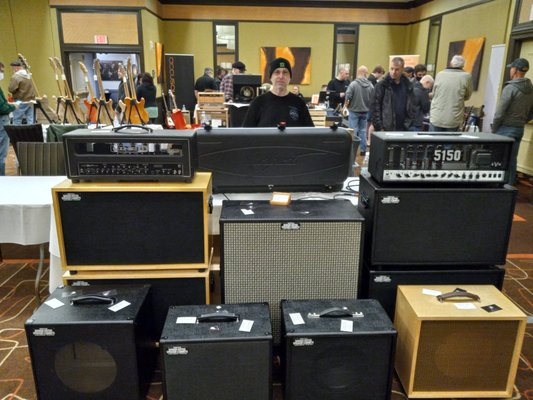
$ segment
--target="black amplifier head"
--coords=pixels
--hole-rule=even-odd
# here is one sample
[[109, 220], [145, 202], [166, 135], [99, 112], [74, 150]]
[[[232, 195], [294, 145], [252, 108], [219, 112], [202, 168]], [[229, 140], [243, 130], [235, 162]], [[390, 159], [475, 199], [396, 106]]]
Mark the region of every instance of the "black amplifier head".
[[369, 163], [369, 172], [376, 181], [384, 183], [445, 183], [491, 184], [502, 185], [507, 182], [513, 139], [498, 135], [485, 133], [451, 132], [377, 132], [373, 134]]
[[194, 130], [157, 130], [153, 131], [129, 130], [117, 132], [101, 129], [92, 130], [88, 129], [81, 129], [63, 135], [67, 176], [74, 181], [84, 180], [101, 181], [191, 181], [194, 176], [194, 168], [196, 156], [195, 134]]

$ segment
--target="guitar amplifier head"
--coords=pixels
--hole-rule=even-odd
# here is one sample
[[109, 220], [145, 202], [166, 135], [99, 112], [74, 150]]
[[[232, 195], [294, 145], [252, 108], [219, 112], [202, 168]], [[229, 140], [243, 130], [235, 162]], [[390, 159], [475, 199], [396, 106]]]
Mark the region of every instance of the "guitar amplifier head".
[[334, 200], [319, 201], [295, 201], [287, 206], [274, 206], [262, 201], [250, 202], [224, 201], [220, 220], [222, 297], [224, 303], [259, 302], [268, 302], [271, 306], [274, 341], [280, 343], [280, 317], [279, 302], [284, 299], [312, 299], [357, 298], [363, 224], [363, 218], [350, 202]]
[[507, 182], [507, 177], [513, 143], [512, 139], [503, 136], [485, 133], [441, 132], [375, 132], [372, 138], [372, 147], [369, 160], [369, 172], [377, 182], [391, 184], [436, 184], [501, 185]]
[[82, 180], [99, 181], [181, 181], [190, 182], [194, 176], [195, 154], [195, 132], [190, 130], [161, 130], [148, 132], [137, 129], [132, 129], [120, 131], [99, 129], [95, 130], [81, 129], [63, 135], [67, 176], [75, 182]]

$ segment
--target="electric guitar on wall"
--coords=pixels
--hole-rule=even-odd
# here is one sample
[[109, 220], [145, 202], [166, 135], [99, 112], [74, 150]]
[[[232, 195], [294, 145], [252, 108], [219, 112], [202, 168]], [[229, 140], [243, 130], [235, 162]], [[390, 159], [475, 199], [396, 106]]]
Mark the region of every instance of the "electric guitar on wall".
[[40, 96], [40, 95], [32, 75], [31, 72], [31, 68], [26, 58], [20, 53], [18, 53], [19, 60], [30, 76], [32, 85], [35, 95], [35, 108], [40, 110], [48, 122], [49, 123], [54, 123], [58, 121], [57, 115], [51, 107], [50, 107], [48, 99], [46, 95]]

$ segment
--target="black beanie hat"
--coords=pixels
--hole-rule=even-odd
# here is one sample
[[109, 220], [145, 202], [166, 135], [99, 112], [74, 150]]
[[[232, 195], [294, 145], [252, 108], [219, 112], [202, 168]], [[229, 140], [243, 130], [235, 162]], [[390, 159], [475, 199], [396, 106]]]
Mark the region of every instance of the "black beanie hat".
[[269, 63], [270, 69], [270, 78], [274, 72], [277, 68], [286, 68], [289, 72], [290, 77], [292, 78], [292, 72], [290, 63], [287, 59], [283, 58], [277, 58], [273, 60]]

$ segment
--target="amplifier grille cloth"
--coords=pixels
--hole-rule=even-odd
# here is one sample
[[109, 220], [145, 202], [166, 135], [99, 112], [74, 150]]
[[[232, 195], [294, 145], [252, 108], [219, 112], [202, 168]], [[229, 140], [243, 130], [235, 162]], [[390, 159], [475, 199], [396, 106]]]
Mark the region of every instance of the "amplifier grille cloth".
[[452, 387], [454, 391], [497, 391], [506, 389], [508, 377], [518, 330], [518, 321], [426, 321], [422, 323], [413, 389], [417, 391], [450, 391]]
[[271, 310], [274, 342], [279, 344], [281, 324], [279, 302], [284, 299], [296, 300], [301, 299], [331, 299], [356, 298], [359, 272], [361, 234], [361, 222], [301, 222], [296, 230], [282, 230], [282, 222], [254, 223], [224, 223], [223, 262], [224, 296], [226, 303], [258, 302], [268, 302]]

